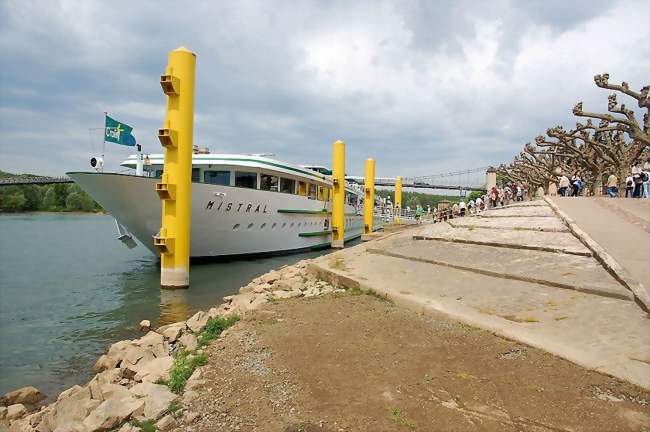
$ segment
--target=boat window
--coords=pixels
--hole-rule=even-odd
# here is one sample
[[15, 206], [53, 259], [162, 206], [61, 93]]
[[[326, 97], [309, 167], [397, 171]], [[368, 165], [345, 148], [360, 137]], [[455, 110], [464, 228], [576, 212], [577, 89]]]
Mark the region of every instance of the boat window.
[[323, 186], [319, 186], [318, 189], [318, 200], [323, 201], [328, 201], [329, 199], [329, 190], [328, 188]]
[[200, 182], [200, 168], [192, 168], [192, 182]]
[[280, 180], [280, 192], [294, 194], [295, 192], [295, 180], [292, 179], [282, 178]]
[[309, 199], [317, 199], [317, 185], [313, 184], [309, 184]]
[[346, 193], [346, 201], [349, 205], [356, 206], [357, 202], [357, 195], [349, 193]]
[[308, 195], [307, 194], [307, 183], [302, 181], [299, 181], [298, 184], [298, 194], [304, 196]]
[[207, 183], [217, 185], [230, 185], [230, 171], [204, 171], [204, 183]]
[[257, 173], [251, 172], [235, 172], [235, 186], [247, 188], [251, 188], [256, 189], [257, 187]]
[[267, 174], [260, 174], [260, 189], [270, 191], [278, 191], [278, 187], [279, 177]]

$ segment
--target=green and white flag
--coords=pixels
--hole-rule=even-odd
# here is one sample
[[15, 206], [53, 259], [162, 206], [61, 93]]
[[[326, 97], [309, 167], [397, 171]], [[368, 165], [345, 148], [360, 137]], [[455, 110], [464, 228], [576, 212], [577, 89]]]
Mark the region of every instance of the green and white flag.
[[104, 140], [110, 142], [122, 145], [131, 146], [136, 146], [136, 138], [131, 134], [133, 128], [106, 115]]

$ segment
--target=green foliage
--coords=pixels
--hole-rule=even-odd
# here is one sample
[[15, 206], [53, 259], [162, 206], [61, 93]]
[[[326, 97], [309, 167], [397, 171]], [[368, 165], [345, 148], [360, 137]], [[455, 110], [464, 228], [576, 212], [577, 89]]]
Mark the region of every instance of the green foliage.
[[182, 407], [181, 403], [177, 400], [175, 400], [170, 403], [168, 407], [168, 411], [173, 417], [178, 418], [182, 415]]
[[140, 428], [140, 432], [156, 432], [155, 421], [153, 420], [143, 420], [145, 421], [132, 420], [131, 423], [134, 426]]
[[[415, 209], [419, 203], [426, 211], [427, 205], [430, 205], [432, 209], [436, 208], [439, 201], [448, 200], [446, 201], [458, 202], [462, 197], [450, 195], [437, 195], [418, 192], [402, 192], [402, 198], [403, 208], [410, 207], [411, 209]], [[394, 204], [394, 191], [390, 190], [378, 190], [375, 191], [376, 195], [385, 198], [389, 197]]]
[[467, 198], [468, 202], [470, 200], [475, 200], [483, 195], [483, 192], [477, 191], [472, 191]]
[[[196, 355], [192, 355], [184, 349], [176, 355], [170, 373], [169, 381], [160, 383], [167, 385], [171, 391], [178, 394], [183, 390], [187, 381], [197, 367], [205, 365], [208, 360], [207, 355], [203, 353]], [[226, 318], [216, 317], [209, 319], [206, 325], [197, 338], [199, 345], [204, 346], [217, 337], [226, 329], [235, 324], [240, 319], [235, 314]]]
[[389, 412], [390, 417], [396, 424], [407, 427], [410, 429], [416, 429], [416, 424], [404, 416], [400, 409], [395, 407], [390, 407]]
[[170, 378], [167, 383], [167, 385], [172, 392], [179, 394], [184, 388], [187, 381], [197, 367], [205, 365], [208, 359], [206, 354], [192, 355], [188, 351], [183, 350], [176, 355], [170, 373]]
[[[77, 184], [56, 184], [52, 185], [22, 185], [4, 186], [0, 187], [0, 212], [48, 211], [74, 211], [93, 212], [102, 211], [102, 208], [87, 194]], [[0, 178], [6, 178], [15, 177], [16, 175], [0, 171]]]
[[15, 212], [22, 211], [25, 207], [27, 200], [22, 192], [18, 191], [11, 194], [7, 194], [0, 197], [0, 204], [3, 210], [10, 212]]
[[197, 337], [198, 345], [202, 347], [208, 344], [212, 340], [216, 338], [226, 329], [230, 327], [239, 321], [239, 317], [235, 315], [232, 315], [226, 318], [220, 317], [216, 317], [209, 319], [206, 325]]

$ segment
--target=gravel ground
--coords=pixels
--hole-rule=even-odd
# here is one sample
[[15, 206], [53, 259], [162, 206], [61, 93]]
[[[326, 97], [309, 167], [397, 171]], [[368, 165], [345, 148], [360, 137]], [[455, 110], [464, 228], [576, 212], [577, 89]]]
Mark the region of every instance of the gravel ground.
[[307, 299], [302, 298], [273, 302], [251, 313], [207, 348], [209, 364], [201, 368], [201, 381], [183, 395], [183, 417], [176, 431], [278, 431], [282, 432], [407, 431], [650, 431], [650, 393], [634, 386], [583, 368], [549, 354], [439, 316], [422, 316], [371, 296], [341, 294]]

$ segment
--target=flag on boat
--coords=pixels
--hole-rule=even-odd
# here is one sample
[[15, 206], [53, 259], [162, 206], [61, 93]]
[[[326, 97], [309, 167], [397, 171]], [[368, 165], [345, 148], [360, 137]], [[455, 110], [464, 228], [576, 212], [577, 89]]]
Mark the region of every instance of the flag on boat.
[[132, 133], [132, 127], [118, 121], [106, 115], [104, 140], [118, 144], [128, 146], [136, 146], [136, 140]]

